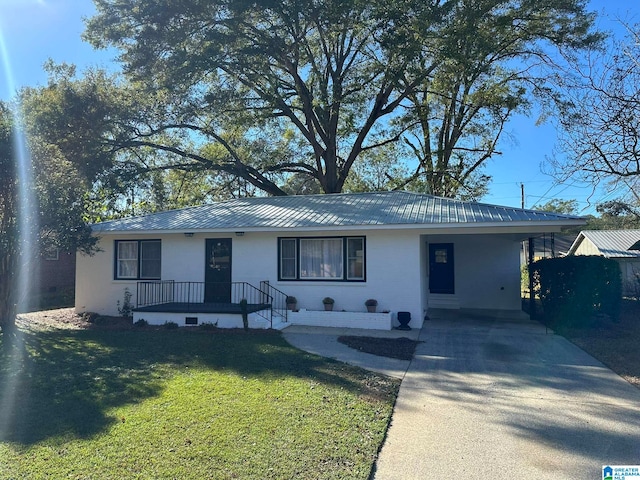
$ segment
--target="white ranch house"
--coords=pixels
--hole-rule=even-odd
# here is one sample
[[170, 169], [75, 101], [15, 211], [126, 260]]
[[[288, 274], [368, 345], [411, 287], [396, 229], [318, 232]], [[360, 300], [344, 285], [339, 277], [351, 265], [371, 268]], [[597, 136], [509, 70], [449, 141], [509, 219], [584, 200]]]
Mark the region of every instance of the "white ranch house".
[[[171, 321], [185, 326], [212, 322], [220, 327], [241, 327], [240, 300], [246, 298], [251, 326], [281, 328], [290, 324], [302, 324], [387, 329], [397, 325], [398, 312], [409, 312], [412, 327], [419, 328], [425, 317], [435, 310], [460, 309], [508, 317], [521, 317], [520, 272], [521, 241], [543, 233], [561, 232], [561, 228], [585, 223], [578, 217], [447, 199], [399, 191], [389, 192], [235, 199], [203, 206], [105, 222], [92, 226], [101, 250], [93, 256], [77, 255], [76, 311], [116, 316], [126, 288], [133, 294], [134, 321], [142, 318], [155, 325]], [[297, 311], [285, 311], [285, 296], [297, 297]], [[364, 301], [377, 299], [377, 313], [366, 313]], [[324, 312], [323, 297], [335, 299], [333, 312]]]

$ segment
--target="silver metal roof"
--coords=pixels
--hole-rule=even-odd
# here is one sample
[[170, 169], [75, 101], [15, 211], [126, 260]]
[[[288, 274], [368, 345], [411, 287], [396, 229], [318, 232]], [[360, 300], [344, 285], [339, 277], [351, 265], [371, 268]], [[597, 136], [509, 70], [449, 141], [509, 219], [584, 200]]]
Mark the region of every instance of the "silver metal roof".
[[573, 254], [580, 244], [585, 238], [592, 242], [605, 257], [610, 258], [640, 258], [640, 250], [630, 250], [630, 248], [640, 241], [640, 230], [635, 230], [588, 230], [582, 231], [576, 239], [571, 248], [568, 254]]
[[453, 226], [474, 225], [481, 226], [520, 222], [530, 222], [569, 225], [579, 225], [584, 222], [579, 217], [471, 202], [465, 202], [428, 195], [396, 191], [390, 192], [249, 198], [235, 199], [212, 204], [105, 222], [93, 225], [94, 232], [131, 232], [221, 230], [267, 230], [341, 227], [447, 225]]

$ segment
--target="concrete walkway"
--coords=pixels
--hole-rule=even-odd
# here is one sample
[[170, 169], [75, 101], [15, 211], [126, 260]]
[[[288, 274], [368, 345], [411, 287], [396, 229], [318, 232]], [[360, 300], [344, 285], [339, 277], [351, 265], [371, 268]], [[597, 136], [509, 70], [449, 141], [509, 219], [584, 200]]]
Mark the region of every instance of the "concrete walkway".
[[411, 363], [342, 350], [344, 346], [335, 342], [336, 335], [322, 329], [316, 332], [284, 331], [285, 338], [299, 348], [366, 367], [370, 360], [375, 370], [403, 378], [391, 425], [376, 466], [375, 480], [412, 479], [486, 479], [552, 480], [601, 479], [602, 465], [640, 465], [640, 392], [593, 358], [563, 338], [545, 330], [539, 323], [463, 317], [426, 322], [419, 334], [420, 344]]
[[420, 330], [401, 331], [397, 330], [388, 331], [357, 329], [299, 326], [291, 326], [283, 330], [284, 338], [292, 345], [302, 350], [322, 356], [339, 360], [343, 362], [403, 380], [411, 362], [368, 354], [358, 351], [338, 342], [337, 337], [344, 335], [363, 336], [392, 338], [407, 337], [416, 340], [420, 334]]

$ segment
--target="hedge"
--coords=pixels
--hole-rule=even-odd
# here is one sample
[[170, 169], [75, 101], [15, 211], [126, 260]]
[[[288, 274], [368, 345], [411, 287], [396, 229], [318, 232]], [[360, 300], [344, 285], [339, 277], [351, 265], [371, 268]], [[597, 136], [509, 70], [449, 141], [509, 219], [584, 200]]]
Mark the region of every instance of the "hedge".
[[614, 320], [618, 318], [622, 294], [621, 270], [618, 263], [614, 260], [598, 256], [569, 256], [558, 258], [543, 259], [533, 263], [534, 287], [540, 298], [546, 320], [555, 326], [579, 327], [593, 324], [598, 317], [605, 315]]

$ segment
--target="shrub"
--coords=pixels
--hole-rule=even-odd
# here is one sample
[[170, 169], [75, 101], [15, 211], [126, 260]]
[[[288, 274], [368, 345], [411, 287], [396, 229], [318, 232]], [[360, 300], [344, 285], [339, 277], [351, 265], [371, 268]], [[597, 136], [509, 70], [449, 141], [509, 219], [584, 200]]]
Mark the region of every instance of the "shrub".
[[365, 302], [365, 306], [377, 306], [378, 304], [377, 300], [373, 299], [367, 299]]
[[124, 299], [121, 307], [119, 300], [117, 303], [117, 308], [119, 313], [121, 317], [127, 318], [132, 317], [132, 313], [133, 307], [131, 302], [132, 294], [127, 286], [124, 290]]
[[168, 321], [164, 323], [164, 328], [165, 328], [169, 330], [174, 329], [178, 329], [179, 327], [179, 326], [176, 322], [172, 322]]
[[540, 298], [547, 321], [556, 327], [572, 327], [587, 326], [593, 322], [597, 315], [607, 315], [614, 320], [618, 318], [621, 299], [621, 273], [618, 263], [614, 260], [596, 256], [569, 256], [560, 258], [542, 259], [533, 264], [535, 287]]
[[297, 302], [297, 298], [294, 296], [287, 296], [286, 299], [286, 304], [296, 304]]
[[144, 319], [142, 318], [134, 322], [134, 326], [139, 327], [143, 327], [148, 326], [148, 322]]
[[336, 301], [332, 298], [330, 297], [326, 297], [322, 299], [323, 304], [334, 304], [335, 302]]

